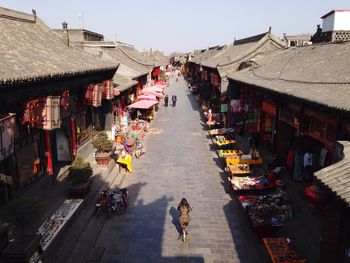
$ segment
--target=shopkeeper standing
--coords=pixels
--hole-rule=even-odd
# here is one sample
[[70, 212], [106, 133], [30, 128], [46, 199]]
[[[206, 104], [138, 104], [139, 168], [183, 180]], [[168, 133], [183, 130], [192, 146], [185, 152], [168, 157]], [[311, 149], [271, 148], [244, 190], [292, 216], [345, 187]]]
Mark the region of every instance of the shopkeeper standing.
[[313, 180], [312, 179], [312, 163], [313, 158], [312, 153], [308, 151], [308, 152], [305, 153], [303, 158], [304, 160], [304, 167], [303, 174], [304, 180], [309, 181]]

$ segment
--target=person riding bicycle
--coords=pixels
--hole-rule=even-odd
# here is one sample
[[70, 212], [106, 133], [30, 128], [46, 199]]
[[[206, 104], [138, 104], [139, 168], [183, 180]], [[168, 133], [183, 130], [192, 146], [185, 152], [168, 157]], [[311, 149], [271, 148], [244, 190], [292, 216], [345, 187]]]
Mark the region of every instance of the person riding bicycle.
[[189, 213], [192, 209], [192, 208], [184, 197], [181, 201], [179, 204], [177, 209], [180, 211], [179, 221], [181, 228], [182, 232], [179, 237], [180, 239], [182, 236], [183, 242], [185, 239], [185, 237], [188, 233], [188, 226], [191, 219]]

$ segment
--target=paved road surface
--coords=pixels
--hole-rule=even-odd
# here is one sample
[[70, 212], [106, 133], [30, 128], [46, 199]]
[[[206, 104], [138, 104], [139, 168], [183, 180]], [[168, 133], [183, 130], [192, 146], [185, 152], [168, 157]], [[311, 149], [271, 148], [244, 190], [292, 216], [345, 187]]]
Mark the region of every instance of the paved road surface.
[[[151, 126], [151, 130], [146, 139], [146, 149], [147, 153], [134, 163], [134, 174], [128, 176], [123, 185], [129, 187], [130, 205], [128, 212], [121, 216], [116, 216], [106, 222], [90, 254], [90, 259], [98, 259], [102, 262], [254, 262], [263, 262], [256, 255], [254, 244], [247, 244], [240, 231], [239, 220], [233, 209], [231, 198], [225, 191], [221, 177], [223, 173], [217, 163], [218, 159], [215, 152], [211, 150], [211, 142], [202, 124], [197, 102], [193, 96], [188, 93], [185, 81], [181, 78], [178, 82], [172, 80], [170, 87], [165, 89], [170, 98], [173, 93], [177, 94], [178, 102], [176, 107], [160, 105], [159, 111]], [[189, 239], [185, 242], [178, 240], [177, 205], [184, 196], [193, 207]]]

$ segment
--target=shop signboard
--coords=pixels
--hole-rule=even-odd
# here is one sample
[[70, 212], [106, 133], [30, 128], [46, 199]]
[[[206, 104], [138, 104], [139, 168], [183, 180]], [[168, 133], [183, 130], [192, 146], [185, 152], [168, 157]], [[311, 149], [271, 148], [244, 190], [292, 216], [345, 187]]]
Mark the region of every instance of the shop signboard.
[[57, 157], [58, 161], [63, 162], [70, 162], [71, 160], [71, 153], [69, 141], [67, 137], [67, 136], [62, 129], [60, 129], [56, 131], [56, 142], [57, 148], [56, 146], [57, 152]]
[[7, 113], [2, 115], [0, 119], [0, 132], [1, 136], [0, 147], [0, 161], [4, 160], [5, 159], [12, 154], [13, 154], [14, 148], [14, 144], [15, 124], [15, 117], [16, 115], [12, 113]]

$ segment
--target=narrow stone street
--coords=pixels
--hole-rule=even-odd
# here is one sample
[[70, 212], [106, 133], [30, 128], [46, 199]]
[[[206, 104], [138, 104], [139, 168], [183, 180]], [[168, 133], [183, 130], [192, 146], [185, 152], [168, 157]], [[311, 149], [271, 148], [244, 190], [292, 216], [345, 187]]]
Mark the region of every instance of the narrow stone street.
[[[146, 140], [146, 154], [134, 162], [134, 173], [127, 176], [123, 186], [129, 189], [130, 206], [126, 214], [107, 220], [100, 233], [90, 254], [102, 254], [101, 262], [253, 262], [254, 256], [256, 262], [261, 262], [255, 248], [249, 246], [242, 236], [239, 225], [239, 220], [232, 207], [230, 194], [225, 193], [225, 187], [220, 176], [223, 172], [218, 165], [218, 160], [215, 151], [211, 150], [211, 142], [203, 126], [195, 97], [187, 91], [186, 83], [182, 77], [178, 82], [171, 80], [170, 87], [165, 89], [170, 98], [173, 93], [179, 98], [176, 107], [170, 105], [166, 107], [161, 103], [157, 114]], [[182, 197], [187, 198], [193, 208], [189, 239], [185, 242], [178, 240], [177, 218], [178, 218], [177, 206]]]

